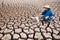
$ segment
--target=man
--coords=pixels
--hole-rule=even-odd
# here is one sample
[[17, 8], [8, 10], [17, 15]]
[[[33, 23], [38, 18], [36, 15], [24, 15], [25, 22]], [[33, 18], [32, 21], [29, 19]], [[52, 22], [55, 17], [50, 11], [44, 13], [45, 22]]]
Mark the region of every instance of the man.
[[54, 15], [50, 7], [48, 6], [50, 5], [46, 5], [45, 7], [44, 5], [44, 9], [45, 9], [42, 13], [43, 17], [43, 21], [46, 21], [44, 22], [54, 20]]

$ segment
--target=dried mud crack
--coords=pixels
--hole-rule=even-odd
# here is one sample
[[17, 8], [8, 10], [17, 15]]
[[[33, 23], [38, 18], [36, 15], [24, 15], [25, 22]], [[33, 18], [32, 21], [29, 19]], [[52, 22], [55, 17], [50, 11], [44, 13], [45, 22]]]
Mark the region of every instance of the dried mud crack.
[[[16, 1], [12, 0], [14, 1], [10, 0], [12, 1], [7, 0], [9, 1], [5, 0], [4, 2], [4, 0], [0, 0], [0, 40], [60, 40], [60, 7], [59, 3], [60, 5], [60, 0], [55, 1], [57, 0], [48, 0], [50, 1], [46, 0], [46, 3], [45, 0], [38, 0], [32, 1], [30, 0], [30, 3], [28, 0], [24, 1], [25, 0], [21, 1], [23, 0], [19, 1], [15, 0]], [[51, 4], [51, 7], [54, 12], [55, 16], [55, 20], [50, 22], [51, 23], [44, 23], [41, 21], [41, 17], [40, 20], [40, 25], [38, 25], [37, 21], [35, 19], [31, 19], [31, 17], [35, 17], [33, 16], [38, 15], [40, 18], [40, 15], [39, 14], [42, 8], [42, 6], [43, 6], [48, 3], [50, 6]]]

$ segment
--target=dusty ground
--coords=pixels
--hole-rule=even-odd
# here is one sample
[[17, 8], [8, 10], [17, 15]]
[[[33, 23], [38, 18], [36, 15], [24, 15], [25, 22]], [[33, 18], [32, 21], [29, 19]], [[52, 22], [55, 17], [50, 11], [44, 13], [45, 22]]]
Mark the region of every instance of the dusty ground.
[[[0, 40], [60, 40], [60, 0], [17, 0], [19, 1], [15, 0], [0, 0]], [[42, 7], [45, 5], [48, 4], [49, 4], [54, 12], [55, 16], [55, 20], [49, 24], [50, 23], [43, 25], [42, 21], [40, 21], [40, 25], [37, 25], [37, 24], [36, 20], [32, 19], [31, 20], [31, 16], [38, 15], [40, 17], [39, 13], [41, 13]]]

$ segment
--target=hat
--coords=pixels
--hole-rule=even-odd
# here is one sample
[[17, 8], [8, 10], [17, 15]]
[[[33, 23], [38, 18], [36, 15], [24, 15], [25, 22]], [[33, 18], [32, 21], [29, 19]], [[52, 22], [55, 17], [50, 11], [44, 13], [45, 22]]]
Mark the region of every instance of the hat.
[[44, 8], [50, 8], [50, 6], [49, 5], [45, 5]]

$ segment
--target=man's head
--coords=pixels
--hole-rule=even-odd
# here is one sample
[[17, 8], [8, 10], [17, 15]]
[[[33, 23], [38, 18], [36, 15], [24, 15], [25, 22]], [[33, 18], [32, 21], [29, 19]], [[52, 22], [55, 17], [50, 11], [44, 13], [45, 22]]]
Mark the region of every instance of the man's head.
[[50, 6], [49, 5], [45, 5], [44, 8], [46, 10], [50, 9]]

